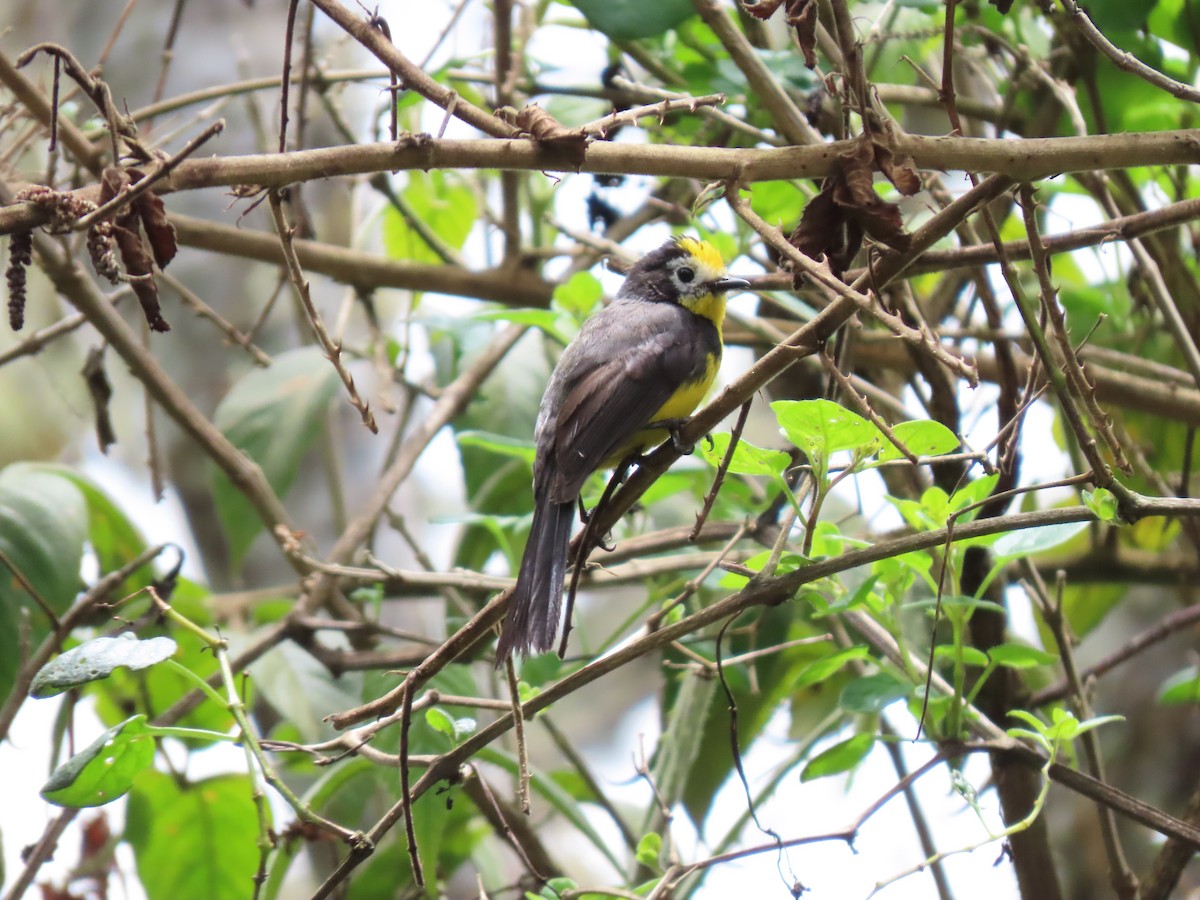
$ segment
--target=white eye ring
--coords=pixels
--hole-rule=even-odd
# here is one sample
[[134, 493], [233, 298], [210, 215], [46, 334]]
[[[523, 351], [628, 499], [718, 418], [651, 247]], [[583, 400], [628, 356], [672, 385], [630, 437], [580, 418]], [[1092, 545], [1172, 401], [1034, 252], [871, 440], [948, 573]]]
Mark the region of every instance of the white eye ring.
[[695, 271], [690, 267], [685, 266], [678, 268], [676, 274], [679, 281], [684, 284], [690, 284], [696, 277]]

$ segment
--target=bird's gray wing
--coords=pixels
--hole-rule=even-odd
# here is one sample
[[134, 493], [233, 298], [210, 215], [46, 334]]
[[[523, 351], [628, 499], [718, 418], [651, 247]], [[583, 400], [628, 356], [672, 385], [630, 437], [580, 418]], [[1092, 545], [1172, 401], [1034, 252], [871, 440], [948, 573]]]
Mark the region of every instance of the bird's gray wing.
[[636, 302], [614, 304], [592, 318], [557, 366], [565, 373], [560, 380], [557, 413], [539, 436], [538, 447], [553, 501], [562, 502], [576, 498], [588, 476], [633, 439], [682, 384], [699, 376], [705, 366], [705, 347], [686, 310], [672, 304]]

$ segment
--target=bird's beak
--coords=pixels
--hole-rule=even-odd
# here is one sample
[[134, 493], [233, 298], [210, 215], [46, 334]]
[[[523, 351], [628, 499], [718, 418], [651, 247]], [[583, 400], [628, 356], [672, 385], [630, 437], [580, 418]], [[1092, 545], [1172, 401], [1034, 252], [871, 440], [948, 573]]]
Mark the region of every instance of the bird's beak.
[[710, 286], [713, 293], [723, 293], [732, 290], [743, 290], [750, 287], [750, 282], [742, 278], [730, 276], [726, 276], [713, 281]]

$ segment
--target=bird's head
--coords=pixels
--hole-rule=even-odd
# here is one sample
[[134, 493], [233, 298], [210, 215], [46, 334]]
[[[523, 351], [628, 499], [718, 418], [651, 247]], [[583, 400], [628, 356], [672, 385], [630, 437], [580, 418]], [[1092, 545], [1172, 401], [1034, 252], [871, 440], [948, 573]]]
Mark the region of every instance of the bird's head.
[[655, 302], [678, 303], [702, 315], [715, 318], [707, 311], [718, 305], [723, 316], [724, 296], [728, 291], [748, 288], [747, 280], [727, 275], [724, 262], [718, 250], [711, 243], [688, 236], [678, 236], [641, 258], [628, 272], [624, 283], [618, 292], [617, 299], [633, 299]]

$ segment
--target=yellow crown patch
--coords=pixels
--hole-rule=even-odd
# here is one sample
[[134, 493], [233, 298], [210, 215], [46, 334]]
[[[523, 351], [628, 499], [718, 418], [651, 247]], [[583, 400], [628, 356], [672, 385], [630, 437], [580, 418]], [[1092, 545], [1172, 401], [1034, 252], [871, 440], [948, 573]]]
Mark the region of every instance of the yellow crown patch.
[[676, 236], [675, 241], [676, 245], [698, 260], [699, 264], [719, 275], [725, 271], [725, 264], [718, 250], [710, 243], [688, 236]]

